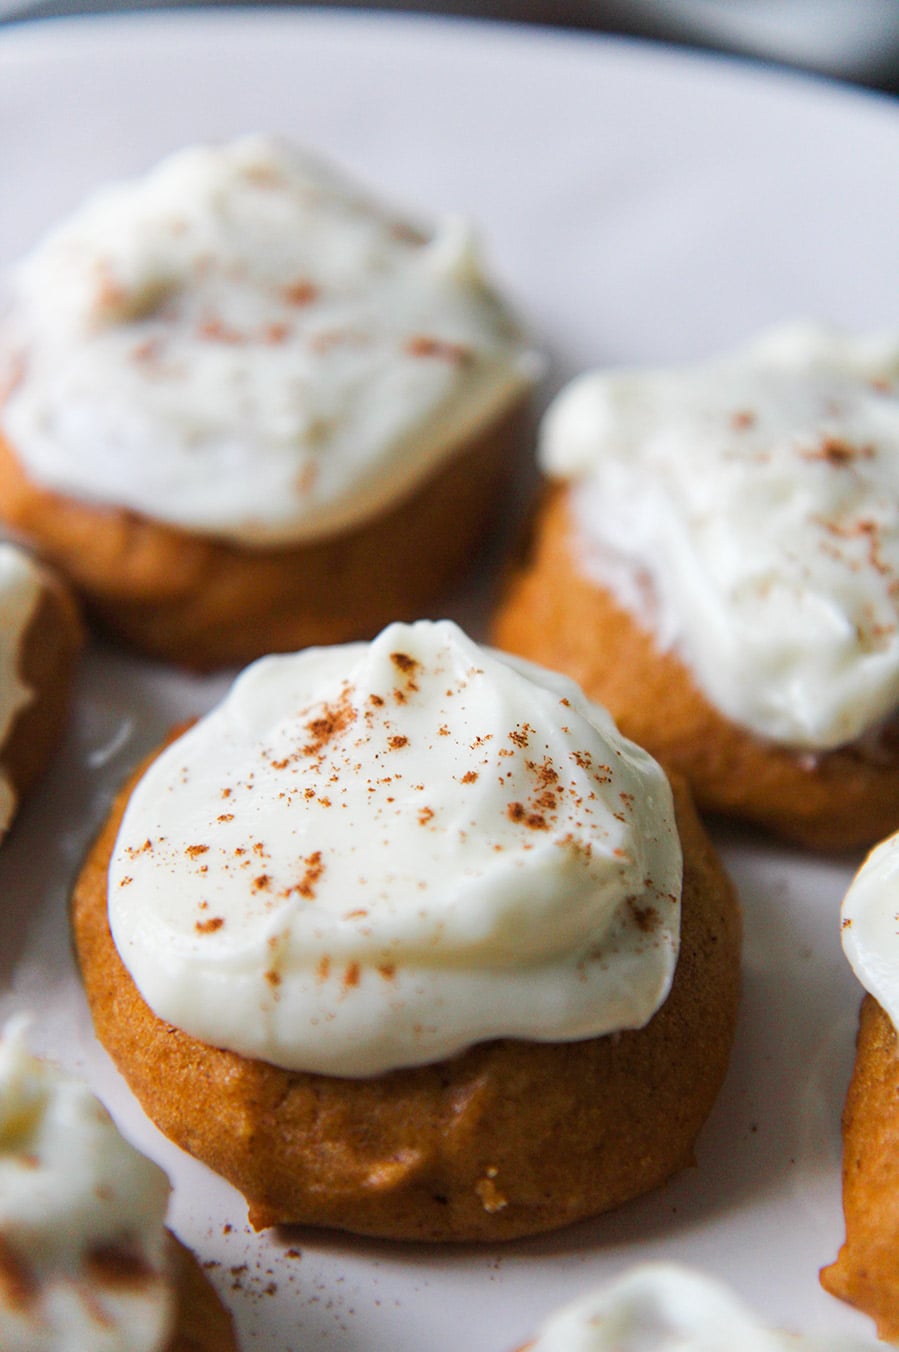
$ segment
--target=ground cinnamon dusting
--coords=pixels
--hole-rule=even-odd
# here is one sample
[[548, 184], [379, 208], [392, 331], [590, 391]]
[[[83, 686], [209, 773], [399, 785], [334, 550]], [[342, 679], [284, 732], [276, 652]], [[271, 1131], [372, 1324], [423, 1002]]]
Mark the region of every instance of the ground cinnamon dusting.
[[436, 358], [445, 360], [457, 365], [465, 363], [471, 359], [471, 352], [462, 345], [426, 335], [416, 335], [409, 339], [405, 345], [404, 352], [411, 357]]
[[137, 363], [150, 363], [158, 361], [162, 350], [162, 345], [159, 338], [153, 338], [139, 344], [132, 349], [131, 356]]
[[195, 922], [195, 928], [198, 933], [212, 933], [222, 928], [225, 922], [222, 917], [211, 917], [210, 919], [202, 921]]
[[303, 749], [303, 754], [307, 756], [318, 756], [328, 744], [348, 728], [356, 720], [356, 712], [350, 701], [349, 690], [344, 690], [338, 701], [333, 705], [325, 705], [321, 714], [307, 723], [305, 727], [310, 739]]
[[419, 687], [415, 684], [414, 677], [421, 665], [418, 661], [409, 655], [401, 652], [390, 653], [390, 658], [395, 667], [407, 678], [407, 686], [410, 690], [417, 691]]
[[510, 803], [507, 808], [507, 815], [513, 822], [522, 823], [533, 830], [548, 830], [548, 825], [545, 817], [541, 812], [529, 811], [523, 803], [516, 801]]
[[285, 342], [291, 331], [287, 324], [280, 322], [273, 322], [265, 326], [262, 332], [262, 337], [264, 342], [269, 345], [279, 345]]
[[307, 899], [313, 899], [315, 895], [315, 885], [323, 874], [325, 866], [322, 860], [321, 851], [315, 851], [303, 861], [306, 867], [306, 872], [292, 890], [297, 892], [301, 896]]
[[643, 933], [651, 933], [657, 929], [661, 922], [661, 918], [657, 910], [651, 906], [640, 906], [631, 898], [628, 905], [637, 927]]
[[284, 301], [289, 305], [296, 307], [301, 307], [313, 303], [319, 296], [319, 289], [308, 280], [300, 279], [284, 288], [282, 293]]
[[211, 342], [216, 342], [228, 345], [240, 345], [246, 342], [246, 335], [228, 326], [219, 317], [213, 317], [197, 325], [197, 334], [200, 339]]
[[800, 452], [803, 459], [812, 461], [817, 460], [823, 461], [837, 468], [845, 467], [860, 459], [873, 459], [876, 453], [872, 445], [855, 446], [841, 438], [834, 436], [825, 436], [818, 448]]

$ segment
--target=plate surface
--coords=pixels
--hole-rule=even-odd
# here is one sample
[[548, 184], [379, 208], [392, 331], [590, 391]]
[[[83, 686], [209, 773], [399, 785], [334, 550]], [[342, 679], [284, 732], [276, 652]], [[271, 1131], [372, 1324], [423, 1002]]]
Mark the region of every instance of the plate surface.
[[[445, 21], [309, 11], [205, 12], [28, 25], [0, 34], [0, 265], [12, 259], [50, 222], [101, 181], [140, 170], [180, 144], [258, 129], [284, 132], [330, 153], [388, 197], [426, 213], [460, 212], [479, 222], [488, 253], [550, 357], [545, 396], [584, 367], [611, 362], [666, 362], [714, 352], [783, 317], [806, 316], [865, 329], [894, 324], [899, 224], [894, 168], [899, 154], [899, 114], [892, 103], [818, 82], [622, 41]], [[839, 1113], [851, 1059], [859, 992], [839, 952], [837, 907], [857, 858], [816, 859], [746, 832], [718, 830], [716, 837], [742, 895], [746, 915], [745, 994], [731, 1073], [699, 1145], [697, 1166], [657, 1193], [613, 1215], [551, 1237], [493, 1250], [410, 1248], [312, 1232], [261, 1238], [247, 1228], [242, 1199], [154, 1131], [94, 1041], [69, 950], [65, 901], [76, 865], [126, 769], [177, 719], [209, 707], [227, 687], [227, 676], [200, 681], [95, 646], [86, 657], [73, 726], [61, 753], [0, 853], [0, 1011], [35, 1009], [35, 1045], [87, 1074], [130, 1138], [163, 1164], [173, 1179], [172, 1225], [205, 1263], [235, 1315], [245, 1349], [373, 1352], [510, 1352], [554, 1306], [640, 1259], [670, 1256], [718, 1274], [774, 1321], [803, 1330], [873, 1334], [869, 1323], [819, 1290], [817, 1272], [840, 1244]], [[464, 618], [473, 598], [464, 596], [451, 609]]]

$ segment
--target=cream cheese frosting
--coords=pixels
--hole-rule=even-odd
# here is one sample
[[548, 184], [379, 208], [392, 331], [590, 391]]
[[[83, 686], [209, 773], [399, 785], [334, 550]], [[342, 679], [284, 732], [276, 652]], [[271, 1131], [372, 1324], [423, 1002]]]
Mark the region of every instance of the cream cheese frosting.
[[[19, 667], [23, 638], [40, 596], [42, 585], [40, 569], [23, 551], [8, 542], [0, 542], [0, 750], [4, 746], [16, 717], [32, 698], [32, 693], [21, 678]], [[0, 840], [6, 832], [16, 811], [16, 794], [7, 776], [0, 766]]]
[[895, 1026], [899, 1028], [899, 860], [899, 833], [895, 833], [871, 851], [849, 887], [841, 907], [841, 933], [844, 952], [863, 987], [876, 998]]
[[570, 481], [582, 566], [654, 632], [660, 647], [675, 647], [712, 703], [731, 720], [772, 741], [815, 753], [850, 743], [895, 714], [899, 695], [899, 338], [855, 337], [798, 323], [773, 331], [732, 355], [681, 369], [588, 373], [562, 392], [544, 421], [540, 457], [548, 476]]
[[0, 1042], [0, 1344], [5, 1352], [156, 1352], [167, 1347], [174, 1324], [174, 1296], [168, 1273], [169, 1236], [163, 1225], [170, 1187], [163, 1172], [124, 1141], [105, 1110], [83, 1082], [30, 1055], [21, 1019], [8, 1025]]
[[842, 1352], [860, 1352], [868, 1345], [841, 1335], [803, 1336], [770, 1328], [754, 1315], [723, 1283], [679, 1264], [663, 1262], [644, 1264], [631, 1269], [607, 1287], [592, 1292], [549, 1317], [527, 1352], [725, 1352]]
[[485, 279], [471, 228], [451, 217], [431, 229], [399, 216], [316, 158], [277, 138], [252, 135], [222, 146], [199, 146], [173, 154], [145, 177], [103, 190], [43, 240], [9, 275], [10, 302], [0, 338], [7, 355], [7, 393], [0, 426], [31, 478], [47, 487], [92, 503], [121, 506], [174, 526], [255, 546], [290, 544], [337, 532], [371, 516], [413, 489], [432, 469], [521, 395], [539, 370], [515, 320]]
[[392, 624], [370, 644], [352, 644], [263, 659], [242, 673], [221, 705], [161, 754], [133, 791], [108, 871], [109, 919], [115, 943], [138, 988], [157, 1015], [204, 1041], [288, 1068], [357, 1077], [441, 1059], [478, 1041], [505, 1035], [558, 1042], [644, 1025], [668, 993], [678, 953], [682, 862], [668, 781], [650, 756], [621, 737], [608, 716], [564, 677], [476, 645], [452, 622]]

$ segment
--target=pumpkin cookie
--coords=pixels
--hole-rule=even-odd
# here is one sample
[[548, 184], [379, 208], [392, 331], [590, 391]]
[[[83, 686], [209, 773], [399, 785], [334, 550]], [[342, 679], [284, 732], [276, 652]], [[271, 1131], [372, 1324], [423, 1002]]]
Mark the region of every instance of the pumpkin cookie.
[[618, 1205], [658, 1185], [687, 1163], [726, 1069], [737, 1011], [740, 922], [735, 896], [680, 784], [672, 792], [661, 770], [566, 679], [480, 648], [452, 624], [391, 625], [373, 642], [266, 659], [244, 672], [223, 704], [173, 743], [123, 791], [80, 876], [72, 905], [76, 946], [97, 1032], [157, 1125], [245, 1192], [253, 1224], [309, 1223], [404, 1239], [497, 1240], [548, 1230]]
[[0, 1043], [0, 1343], [7, 1352], [48, 1352], [78, 1346], [102, 1352], [237, 1352], [229, 1318], [193, 1256], [163, 1227], [170, 1186], [161, 1170], [126, 1143], [86, 1084], [27, 1053], [21, 1026], [12, 1023]]
[[83, 640], [76, 605], [66, 585], [14, 544], [0, 542], [0, 839], [8, 829], [21, 799], [43, 770], [59, 740], [68, 711], [75, 665]]
[[609, 708], [624, 732], [689, 779], [699, 807], [758, 823], [813, 848], [843, 848], [875, 841], [899, 826], [899, 344], [890, 339], [855, 339], [801, 326], [775, 332], [741, 353], [691, 368], [658, 372], [612, 372], [582, 377], [561, 394], [543, 424], [541, 459], [548, 481], [528, 546], [500, 603], [494, 633], [500, 646], [566, 671]]
[[10, 274], [11, 305], [0, 334], [6, 388], [0, 409], [0, 518], [34, 540], [77, 583], [94, 616], [145, 651], [199, 667], [243, 662], [262, 653], [372, 634], [390, 618], [414, 615], [468, 567], [528, 436], [528, 406], [538, 364], [509, 310], [484, 278], [469, 229], [455, 220], [424, 228], [380, 204], [335, 171], [282, 140], [249, 136], [228, 145], [182, 150], [144, 178], [105, 190], [45, 239]]
[[822, 1283], [828, 1291], [864, 1311], [876, 1321], [879, 1336], [894, 1343], [899, 1337], [899, 1067], [896, 1026], [899, 1015], [899, 952], [895, 920], [899, 899], [899, 835], [895, 835], [871, 853], [847, 893], [842, 910], [842, 943], [854, 970], [867, 991], [861, 1009], [855, 1065], [843, 1114], [843, 1202], [846, 1236], [836, 1261], [821, 1272]]

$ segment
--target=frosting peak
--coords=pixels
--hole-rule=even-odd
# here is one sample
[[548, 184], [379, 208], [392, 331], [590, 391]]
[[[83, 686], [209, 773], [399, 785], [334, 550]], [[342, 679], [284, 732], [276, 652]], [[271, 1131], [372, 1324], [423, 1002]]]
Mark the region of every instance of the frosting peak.
[[562, 677], [477, 646], [450, 622], [389, 626], [375, 641], [264, 659], [239, 677], [226, 701], [161, 755], [137, 787], [124, 817], [109, 875], [110, 923], [119, 952], [154, 1011], [205, 1041], [293, 1068], [357, 1076], [441, 1058], [476, 1041], [507, 1035], [560, 1041], [644, 1024], [667, 994], [677, 955], [681, 861], [668, 784], [655, 761], [620, 736], [609, 718]]

